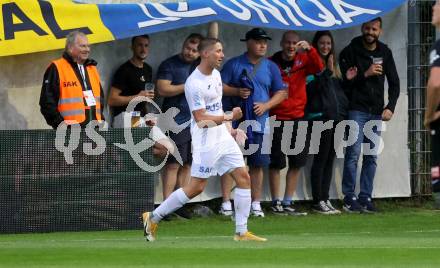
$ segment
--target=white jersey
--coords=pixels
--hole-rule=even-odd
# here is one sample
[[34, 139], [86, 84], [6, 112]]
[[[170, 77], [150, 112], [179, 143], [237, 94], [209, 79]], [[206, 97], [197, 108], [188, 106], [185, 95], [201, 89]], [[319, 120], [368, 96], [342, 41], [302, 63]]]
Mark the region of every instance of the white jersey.
[[200, 128], [195, 121], [192, 112], [201, 109], [205, 109], [207, 114], [211, 115], [222, 116], [224, 113], [222, 107], [222, 95], [223, 89], [221, 77], [218, 70], [214, 69], [211, 75], [203, 75], [197, 67], [185, 82], [185, 94], [191, 113], [191, 127], [192, 143], [194, 151], [208, 150], [214, 146], [232, 138], [224, 123], [217, 126], [206, 128]]

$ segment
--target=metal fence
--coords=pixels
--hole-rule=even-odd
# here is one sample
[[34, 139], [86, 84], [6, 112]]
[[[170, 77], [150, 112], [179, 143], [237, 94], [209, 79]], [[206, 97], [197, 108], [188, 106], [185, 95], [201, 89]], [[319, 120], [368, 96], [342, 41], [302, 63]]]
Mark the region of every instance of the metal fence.
[[[68, 142], [58, 143], [54, 130], [0, 130], [0, 233], [103, 230], [116, 229], [138, 229], [142, 226], [139, 217], [143, 211], [151, 211], [154, 207], [154, 173], [142, 170], [132, 158], [129, 152], [120, 148], [115, 144], [126, 144], [124, 129], [112, 129], [95, 133], [93, 140], [83, 130], [77, 140], [70, 135]], [[148, 128], [131, 129], [132, 139], [136, 144], [149, 136]], [[150, 165], [158, 166], [151, 147], [138, 155]], [[71, 153], [73, 164], [66, 163], [65, 154], [58, 151], [56, 143], [68, 147]], [[99, 153], [88, 149], [90, 145], [104, 149]], [[102, 140], [98, 143], [98, 134]]]
[[435, 27], [431, 26], [432, 7], [436, 0], [410, 0], [408, 3], [408, 98], [409, 104], [408, 111], [409, 115], [408, 130], [409, 146], [410, 150], [411, 182], [412, 192], [413, 196], [421, 196], [431, 194], [430, 159], [430, 140], [429, 133], [423, 128], [423, 120], [425, 107], [426, 93], [426, 87], [429, 74], [429, 54], [436, 37]]

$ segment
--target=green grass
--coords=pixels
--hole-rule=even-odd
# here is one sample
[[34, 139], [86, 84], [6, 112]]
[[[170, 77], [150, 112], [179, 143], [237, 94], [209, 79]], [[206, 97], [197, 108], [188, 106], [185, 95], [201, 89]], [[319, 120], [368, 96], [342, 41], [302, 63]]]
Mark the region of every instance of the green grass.
[[157, 242], [147, 244], [142, 236], [142, 230], [134, 231], [119, 231], [0, 235], [0, 267], [253, 267], [417, 267], [440, 267], [440, 212], [425, 208], [396, 207], [391, 205], [392, 209], [385, 208], [385, 212], [374, 215], [348, 215], [332, 216], [310, 215], [306, 217], [268, 216], [263, 219], [252, 218], [249, 223], [250, 230], [269, 239], [267, 243], [237, 242], [232, 241], [234, 224], [228, 219], [217, 216], [208, 219], [200, 218], [188, 221], [178, 220], [160, 223]]

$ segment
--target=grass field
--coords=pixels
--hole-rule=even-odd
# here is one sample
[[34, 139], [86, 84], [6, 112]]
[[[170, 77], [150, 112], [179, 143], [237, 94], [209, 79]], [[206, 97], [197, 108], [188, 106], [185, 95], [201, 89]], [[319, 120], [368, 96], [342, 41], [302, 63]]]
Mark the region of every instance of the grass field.
[[93, 232], [33, 234], [0, 235], [0, 267], [253, 267], [421, 267], [440, 267], [440, 212], [425, 208], [393, 207], [375, 215], [348, 215], [332, 216], [310, 215], [306, 217], [268, 216], [263, 219], [252, 218], [249, 223], [250, 230], [269, 239], [267, 243], [243, 242], [233, 242], [232, 237], [234, 224], [228, 219], [219, 216], [194, 219], [189, 221], [177, 220], [161, 223], [158, 232], [158, 240], [153, 243], [146, 243], [142, 236], [142, 230]]

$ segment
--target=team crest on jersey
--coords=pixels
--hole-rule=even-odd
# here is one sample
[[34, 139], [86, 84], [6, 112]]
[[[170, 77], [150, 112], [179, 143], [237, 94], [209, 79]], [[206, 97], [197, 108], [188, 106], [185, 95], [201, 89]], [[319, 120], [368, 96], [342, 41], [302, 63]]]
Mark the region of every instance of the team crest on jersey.
[[145, 82], [145, 79], [143, 75], [140, 77], [140, 81]]
[[435, 49], [431, 51], [430, 56], [430, 65], [434, 65], [433, 64], [436, 60], [440, 58], [440, 56], [438, 54], [436, 49]]

